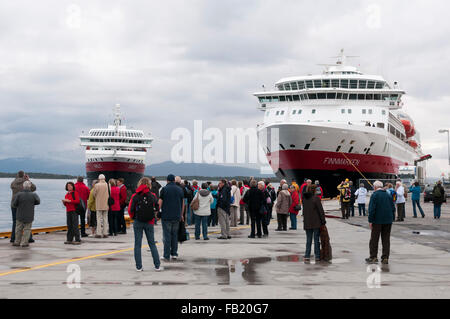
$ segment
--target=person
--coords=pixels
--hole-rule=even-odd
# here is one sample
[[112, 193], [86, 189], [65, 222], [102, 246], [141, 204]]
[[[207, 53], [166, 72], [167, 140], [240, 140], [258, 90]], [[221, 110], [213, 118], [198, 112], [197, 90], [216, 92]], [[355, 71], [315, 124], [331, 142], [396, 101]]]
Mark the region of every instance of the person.
[[152, 255], [155, 271], [159, 271], [163, 270], [160, 260], [154, 237], [154, 231], [155, 213], [158, 209], [158, 197], [151, 190], [151, 180], [145, 177], [140, 179], [136, 193], [132, 195], [128, 209], [129, 217], [134, 220], [133, 224], [134, 236], [134, 255], [137, 272], [143, 271], [141, 252], [143, 233], [145, 233], [150, 250]]
[[[11, 184], [10, 187], [12, 191], [11, 201], [12, 223], [12, 228], [10, 242], [12, 243], [16, 242], [15, 241], [16, 217], [17, 209], [12, 206], [12, 203], [14, 198], [16, 194], [23, 190], [23, 184], [25, 181], [29, 181], [29, 176], [22, 170], [17, 173], [16, 177]], [[33, 192], [37, 191], [36, 190], [36, 186], [32, 183], [30, 190]], [[33, 243], [34, 241], [32, 234], [30, 236], [29, 243]]]
[[213, 198], [213, 202], [211, 203], [210, 208], [211, 214], [210, 214], [208, 226], [210, 226], [214, 227], [218, 224], [217, 207], [217, 201], [218, 195], [217, 186], [215, 185], [211, 185], [210, 184], [209, 189]]
[[156, 195], [159, 200], [160, 189], [162, 188], [162, 185], [158, 182], [154, 176], [151, 179], [151, 189], [153, 193], [154, 194]]
[[441, 206], [444, 201], [445, 203], [446, 197], [445, 190], [442, 185], [442, 182], [439, 180], [434, 187], [433, 190], [432, 194], [434, 207], [434, 219], [440, 219], [441, 213]]
[[374, 184], [374, 192], [370, 199], [368, 213], [369, 226], [371, 230], [371, 236], [369, 244], [370, 250], [370, 257], [365, 259], [367, 263], [378, 263], [378, 245], [380, 236], [381, 234], [382, 248], [382, 254], [381, 259], [383, 264], [388, 264], [390, 249], [390, 236], [392, 224], [395, 218], [395, 206], [391, 197], [387, 191], [383, 190], [383, 183], [377, 180]]
[[117, 234], [119, 230], [119, 225], [120, 217], [119, 219], [120, 209], [120, 190], [117, 186], [116, 182], [113, 178], [109, 180], [110, 192], [110, 197], [114, 199], [114, 204], [109, 207], [108, 216], [109, 236], [117, 236]]
[[289, 229], [292, 230], [296, 230], [297, 228], [297, 216], [299, 211], [295, 208], [300, 205], [300, 198], [299, 194], [296, 190], [295, 186], [291, 184], [290, 189], [290, 190], [292, 201], [291, 205], [289, 209], [289, 213], [291, 226]]
[[31, 191], [32, 185], [30, 181], [27, 180], [23, 182], [23, 190], [16, 194], [13, 200], [12, 205], [16, 210], [16, 219], [15, 240], [13, 246], [29, 247], [29, 243], [28, 242], [31, 234], [31, 230], [32, 224], [34, 220], [34, 212], [35, 206], [40, 204], [40, 200], [39, 196], [35, 193]]
[[182, 180], [180, 176], [175, 176], [175, 185], [176, 185], [182, 189], [183, 193], [183, 208], [182, 215], [183, 213], [183, 218], [188, 225], [192, 224], [191, 223], [191, 212], [190, 205], [187, 205], [188, 200], [187, 200], [189, 195], [187, 192], [186, 188], [184, 186], [184, 182], [182, 186]]
[[320, 227], [326, 224], [324, 210], [322, 206], [320, 198], [316, 195], [315, 197], [316, 185], [309, 185], [304, 193], [303, 206], [303, 221], [304, 229], [306, 233], [306, 246], [304, 258], [304, 262], [309, 262], [311, 252], [312, 240], [314, 237], [314, 256], [316, 262], [320, 261]]
[[349, 188], [351, 195], [349, 205], [349, 213], [350, 213], [353, 218], [354, 216], [354, 206], [356, 198], [355, 195], [356, 190], [353, 184], [353, 181], [349, 181]]
[[279, 194], [283, 189], [282, 188], [284, 184], [287, 184], [287, 181], [284, 179], [283, 178], [280, 182], [277, 192], [277, 198]]
[[397, 198], [397, 196], [396, 191], [395, 191], [392, 183], [388, 183], [385, 185], [385, 189], [386, 189], [388, 193], [391, 197], [394, 203], [396, 202]]
[[223, 179], [219, 183], [218, 197], [217, 208], [218, 219], [221, 230], [221, 236], [217, 239], [231, 239], [230, 230], [230, 214], [231, 192], [230, 188], [228, 185], [227, 181]]
[[160, 190], [159, 206], [161, 209], [161, 216], [163, 235], [164, 250], [162, 260], [169, 261], [171, 257], [175, 261], [178, 257], [178, 233], [180, 222], [184, 222], [183, 212], [184, 210], [184, 192], [175, 182], [175, 177], [172, 173], [167, 176], [167, 184]]
[[270, 224], [269, 211], [269, 205], [271, 205], [272, 204], [269, 193], [266, 187], [265, 181], [260, 181], [259, 180], [258, 185], [259, 190], [263, 193], [263, 201], [262, 205], [264, 208], [264, 212], [262, 215], [261, 223], [263, 231], [263, 237], [268, 237], [269, 235], [268, 228], [269, 222]]
[[252, 180], [250, 183], [250, 189], [245, 193], [244, 198], [244, 202], [247, 206], [250, 214], [251, 224], [251, 232], [248, 238], [255, 238], [255, 234], [258, 238], [262, 237], [261, 225], [262, 219], [261, 208], [264, 202], [264, 193], [256, 186], [258, 185], [256, 180]]
[[100, 174], [97, 182], [93, 188], [92, 193], [93, 191], [93, 196], [95, 200], [96, 212], [97, 223], [96, 234], [95, 238], [107, 238], [109, 233], [108, 224], [108, 213], [109, 209], [108, 200], [110, 192], [109, 187], [105, 180], [105, 174]]
[[244, 203], [243, 199], [245, 195], [245, 193], [249, 190], [248, 181], [244, 180], [239, 188], [240, 188], [240, 193], [241, 197], [240, 204], [240, 225], [244, 225], [244, 223], [249, 226], [249, 222], [250, 218], [248, 208], [246, 204]]
[[356, 198], [356, 201], [358, 205], [359, 216], [366, 216], [366, 211], [365, 207], [366, 203], [367, 189], [365, 188], [363, 183], [360, 183], [360, 187], [356, 190], [354, 194]]
[[417, 218], [416, 205], [417, 205], [422, 216], [423, 219], [425, 216], [424, 212], [420, 205], [420, 199], [421, 189], [418, 182], [417, 181], [412, 185], [410, 186], [409, 190], [412, 194], [412, 199], [411, 197], [413, 208], [413, 218]]
[[348, 219], [350, 214], [350, 206], [351, 194], [349, 188], [349, 181], [347, 178], [346, 180], [341, 182], [337, 187], [337, 188], [340, 193], [340, 201], [341, 207], [342, 219]]
[[199, 189], [194, 199], [199, 201], [199, 205], [197, 210], [194, 210], [195, 230], [195, 239], [198, 240], [200, 239], [200, 226], [202, 226], [203, 240], [209, 240], [208, 235], [208, 221], [210, 214], [211, 216], [211, 211], [210, 207], [214, 200], [211, 193], [208, 189], [208, 185], [204, 182]]
[[273, 219], [272, 215], [273, 207], [277, 197], [277, 195], [271, 183], [267, 183], [266, 185], [266, 189], [270, 197], [270, 204], [268, 204], [268, 208], [267, 225], [271, 224], [270, 223], [270, 219]]
[[405, 215], [405, 203], [406, 201], [404, 196], [405, 192], [405, 190], [403, 186], [402, 185], [401, 181], [397, 181], [395, 191], [397, 196], [396, 200], [397, 212], [397, 221], [399, 222], [404, 221]]
[[317, 179], [314, 183], [316, 187], [316, 191], [315, 196], [319, 197], [321, 200], [323, 197], [323, 190], [321, 186], [320, 187], [320, 183]]
[[277, 214], [278, 227], [275, 231], [287, 231], [287, 217], [289, 213], [289, 209], [292, 203], [292, 198], [290, 193], [289, 192], [289, 187], [286, 183], [282, 185], [282, 189], [279, 193], [276, 202], [276, 206], [275, 206]]
[[[77, 245], [81, 244], [80, 234], [78, 221], [77, 206], [80, 202], [80, 198], [78, 194], [75, 190], [75, 184], [72, 182], [68, 182], [65, 187], [67, 194], [65, 195], [65, 199], [62, 200], [63, 204], [66, 208], [67, 226], [67, 241], [64, 242], [64, 244], [72, 244]], [[75, 238], [75, 241], [72, 240]]]
[[198, 182], [197, 180], [193, 180], [192, 183], [192, 187], [195, 191], [199, 191], [200, 189], [199, 185], [198, 187]]
[[311, 179], [307, 179], [306, 182], [306, 184], [302, 185], [302, 187], [300, 191], [301, 202], [303, 202], [303, 197], [306, 192], [307, 192], [308, 188], [312, 185], [312, 181]]
[[[291, 185], [294, 186], [294, 187], [296, 191], [301, 193], [302, 190], [300, 186], [299, 188], [299, 186], [295, 180], [296, 179], [292, 179], [291, 181]], [[305, 179], [305, 183], [306, 181], [308, 179]], [[302, 187], [304, 184], [306, 183], [302, 184]]]
[[80, 176], [77, 178], [77, 182], [75, 185], [76, 192], [78, 193], [80, 198], [83, 202], [84, 204], [84, 208], [85, 208], [83, 212], [80, 211], [80, 227], [81, 237], [85, 237], [89, 236], [87, 235], [85, 230], [86, 220], [86, 214], [87, 202], [90, 194], [90, 190], [89, 189], [84, 183], [84, 178]]
[[94, 180], [92, 184], [92, 186], [87, 205], [89, 212], [88, 218], [92, 236], [95, 237], [96, 233], [97, 220], [96, 213], [96, 209], [95, 198], [93, 193], [92, 190], [95, 185], [98, 181]]
[[231, 198], [232, 202], [230, 206], [230, 215], [231, 219], [230, 224], [231, 227], [235, 227], [237, 226], [238, 218], [238, 213], [240, 205], [240, 203], [239, 205], [241, 199], [240, 190], [237, 185], [237, 181], [232, 179], [231, 184]]
[[195, 223], [194, 219], [193, 212], [190, 205], [198, 189], [197, 190], [193, 188], [190, 184], [188, 180], [184, 180], [184, 188], [183, 190], [186, 196], [185, 197], [184, 202], [185, 200], [186, 214], [187, 218], [186, 219], [188, 225], [191, 225]]
[[[125, 219], [125, 209], [127, 205], [127, 197], [128, 195], [127, 188], [124, 183], [126, 183], [125, 182], [124, 178], [120, 178], [118, 179], [117, 180], [117, 186], [119, 189], [119, 196], [120, 210], [118, 214], [118, 234], [126, 234], [126, 231], [127, 227]], [[158, 198], [156, 194], [154, 195]]]

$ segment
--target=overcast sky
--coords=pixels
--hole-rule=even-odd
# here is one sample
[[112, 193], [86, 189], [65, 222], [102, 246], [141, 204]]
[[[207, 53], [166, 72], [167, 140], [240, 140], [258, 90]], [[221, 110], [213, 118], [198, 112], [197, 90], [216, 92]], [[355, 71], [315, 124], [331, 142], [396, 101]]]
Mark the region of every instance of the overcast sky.
[[262, 121], [263, 113], [257, 110], [257, 100], [251, 93], [260, 90], [263, 83], [269, 89], [282, 77], [323, 72], [318, 63], [335, 63], [334, 57], [342, 47], [350, 55], [361, 56], [353, 61], [365, 73], [382, 75], [389, 81], [398, 81], [406, 93], [404, 110], [412, 116], [420, 133], [424, 152], [433, 154], [433, 160], [428, 163], [428, 176], [437, 176], [449, 170], [446, 135], [438, 133], [438, 128], [449, 128], [450, 86], [450, 22], [448, 16], [450, 5], [449, 1], [301, 1], [297, 0], [263, 1], [91, 1], [18, 1], [0, 2], [0, 158], [19, 157], [36, 157], [77, 162], [85, 161], [78, 137], [82, 130], [104, 126], [113, 120], [113, 105], [120, 102], [127, 124], [150, 133], [156, 138], [146, 164], [170, 160], [170, 151], [175, 142], [170, 140], [171, 131], [179, 127], [193, 128], [193, 120], [202, 119], [205, 127], [253, 127]]

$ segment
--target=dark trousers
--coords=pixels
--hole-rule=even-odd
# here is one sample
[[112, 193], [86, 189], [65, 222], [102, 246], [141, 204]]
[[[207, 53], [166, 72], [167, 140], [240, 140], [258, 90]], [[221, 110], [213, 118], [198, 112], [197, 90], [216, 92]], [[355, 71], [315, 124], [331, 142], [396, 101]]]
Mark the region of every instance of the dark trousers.
[[[12, 228], [10, 242], [14, 242], [15, 240], [16, 221], [16, 216], [17, 208], [15, 208], [11, 207], [12, 217]], [[30, 235], [29, 241], [31, 241], [33, 240], [32, 236], [32, 232]]]
[[218, 223], [218, 221], [217, 208], [211, 208], [211, 214], [208, 218], [208, 226], [213, 226], [213, 227], [217, 225]]
[[119, 222], [118, 232], [121, 232], [126, 233], [126, 223], [124, 215], [125, 213], [125, 207], [122, 207], [119, 213], [118, 219], [119, 218], [118, 222]]
[[349, 205], [349, 215], [351, 212], [351, 216], [354, 217], [355, 209], [354, 210], [355, 206], [354, 208], [354, 202], [351, 202]]
[[377, 258], [378, 252], [378, 245], [380, 236], [381, 234], [382, 248], [382, 254], [381, 259], [388, 259], [390, 250], [390, 236], [392, 224], [372, 224], [371, 238], [369, 243], [370, 253], [370, 258]]
[[85, 234], [86, 217], [86, 211], [82, 212], [84, 213], [80, 213], [79, 218], [80, 216], [80, 230], [81, 234]]
[[120, 215], [120, 211], [108, 211], [108, 215], [109, 231], [109, 235], [117, 235], [117, 234], [119, 231]]
[[365, 211], [365, 204], [358, 204], [359, 216], [366, 216]]
[[287, 214], [277, 214], [278, 230], [287, 230]]
[[399, 221], [403, 221], [405, 217], [405, 203], [400, 203], [398, 204], [397, 205], [397, 220]]
[[251, 224], [251, 232], [250, 236], [254, 237], [256, 232], [256, 236], [261, 237], [262, 235], [261, 225], [262, 223], [262, 215], [258, 213], [250, 214]]
[[78, 214], [75, 212], [68, 212], [66, 213], [67, 221], [67, 229], [68, 227], [67, 234], [67, 241], [72, 242], [75, 237], [75, 241], [80, 241], [80, 234], [78, 220]]
[[164, 247], [163, 254], [164, 258], [168, 259], [172, 256], [178, 256], [178, 233], [180, 222], [178, 221], [166, 220], [162, 220], [163, 240]]
[[346, 218], [348, 219], [350, 215], [350, 202], [341, 202], [341, 208], [342, 218]]

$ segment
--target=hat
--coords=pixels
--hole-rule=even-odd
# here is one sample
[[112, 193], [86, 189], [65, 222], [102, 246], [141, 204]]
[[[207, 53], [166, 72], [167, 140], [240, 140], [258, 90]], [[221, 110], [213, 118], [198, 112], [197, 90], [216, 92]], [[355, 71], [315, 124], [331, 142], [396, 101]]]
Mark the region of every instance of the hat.
[[167, 181], [170, 182], [171, 182], [175, 181], [175, 176], [173, 174], [169, 174], [167, 177]]
[[104, 174], [100, 174], [98, 178], [100, 180], [105, 180], [105, 175]]
[[349, 182], [349, 179], [347, 178], [346, 177], [345, 182]]

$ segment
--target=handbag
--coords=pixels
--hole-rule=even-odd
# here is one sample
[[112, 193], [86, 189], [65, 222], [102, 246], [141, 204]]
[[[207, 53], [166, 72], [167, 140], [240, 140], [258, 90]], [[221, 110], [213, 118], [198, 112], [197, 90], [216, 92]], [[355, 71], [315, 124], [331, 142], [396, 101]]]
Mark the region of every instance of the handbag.
[[196, 196], [194, 199], [193, 199], [190, 205], [191, 209], [195, 211], [199, 209], [199, 201], [198, 192]]
[[109, 193], [108, 202], [108, 206], [110, 206], [110, 207], [114, 205], [115, 201], [114, 200], [111, 196], [110, 189], [109, 185], [107, 186], [108, 188], [108, 195]]
[[[76, 210], [75, 212], [79, 215], [80, 215], [84, 212], [86, 211], [84, 203], [84, 202], [80, 197], [80, 200], [77, 206], [76, 205]], [[72, 197], [74, 201], [75, 200], [75, 196], [73, 191], [72, 193]]]
[[297, 204], [299, 205], [294, 206], [294, 210], [296, 211], [300, 211], [302, 207], [301, 204]]

